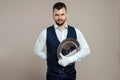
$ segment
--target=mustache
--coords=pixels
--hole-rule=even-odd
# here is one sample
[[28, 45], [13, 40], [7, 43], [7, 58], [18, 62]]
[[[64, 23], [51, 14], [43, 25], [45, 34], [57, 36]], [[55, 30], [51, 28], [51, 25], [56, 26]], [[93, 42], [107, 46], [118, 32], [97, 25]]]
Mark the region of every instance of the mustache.
[[63, 19], [59, 19], [56, 21], [65, 21]]

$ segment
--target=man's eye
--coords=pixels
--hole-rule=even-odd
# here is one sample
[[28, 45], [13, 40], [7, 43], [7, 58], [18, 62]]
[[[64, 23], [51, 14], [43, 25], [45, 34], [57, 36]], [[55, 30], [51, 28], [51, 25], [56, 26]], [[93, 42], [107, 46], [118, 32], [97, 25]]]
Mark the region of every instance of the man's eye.
[[55, 14], [55, 16], [60, 16], [57, 14]]

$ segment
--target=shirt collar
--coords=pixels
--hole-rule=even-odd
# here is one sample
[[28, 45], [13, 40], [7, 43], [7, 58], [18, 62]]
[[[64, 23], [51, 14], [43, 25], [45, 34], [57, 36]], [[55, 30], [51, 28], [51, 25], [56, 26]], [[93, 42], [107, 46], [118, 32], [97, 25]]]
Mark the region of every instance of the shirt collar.
[[[55, 22], [54, 27], [56, 29], [58, 29], [58, 26]], [[68, 29], [68, 25], [66, 23], [65, 28], [66, 29]]]

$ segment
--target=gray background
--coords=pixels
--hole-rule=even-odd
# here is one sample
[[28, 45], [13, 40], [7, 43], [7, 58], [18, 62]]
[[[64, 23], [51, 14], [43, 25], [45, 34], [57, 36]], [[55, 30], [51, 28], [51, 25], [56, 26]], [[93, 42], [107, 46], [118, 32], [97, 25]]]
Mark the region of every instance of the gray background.
[[53, 18], [52, 17], [52, 7], [54, 3], [58, 1], [62, 1], [65, 2], [68, 8], [68, 17], [67, 22], [71, 25], [80, 29], [83, 33], [90, 47], [91, 51], [91, 55], [82, 61], [81, 62], [77, 62], [76, 67], [78, 73], [77, 74], [77, 80], [120, 80], [120, 0], [0, 0], [0, 80], [45, 80], [46, 66], [46, 62], [41, 60], [33, 54], [34, 45], [37, 38], [42, 30], [47, 27], [53, 24], [54, 22]]

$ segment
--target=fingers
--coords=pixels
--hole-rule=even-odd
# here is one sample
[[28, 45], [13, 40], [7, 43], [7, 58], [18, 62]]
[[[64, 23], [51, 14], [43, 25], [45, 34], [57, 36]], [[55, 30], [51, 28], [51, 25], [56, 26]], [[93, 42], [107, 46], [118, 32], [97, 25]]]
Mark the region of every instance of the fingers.
[[63, 58], [64, 56], [64, 54], [63, 56], [61, 52], [60, 55], [60, 57]]
[[66, 56], [68, 57], [73, 55], [77, 53], [77, 49], [74, 50], [67, 55]]
[[59, 65], [63, 66], [64, 68], [66, 65], [66, 64], [64, 60], [60, 60], [59, 62], [58, 60]]

